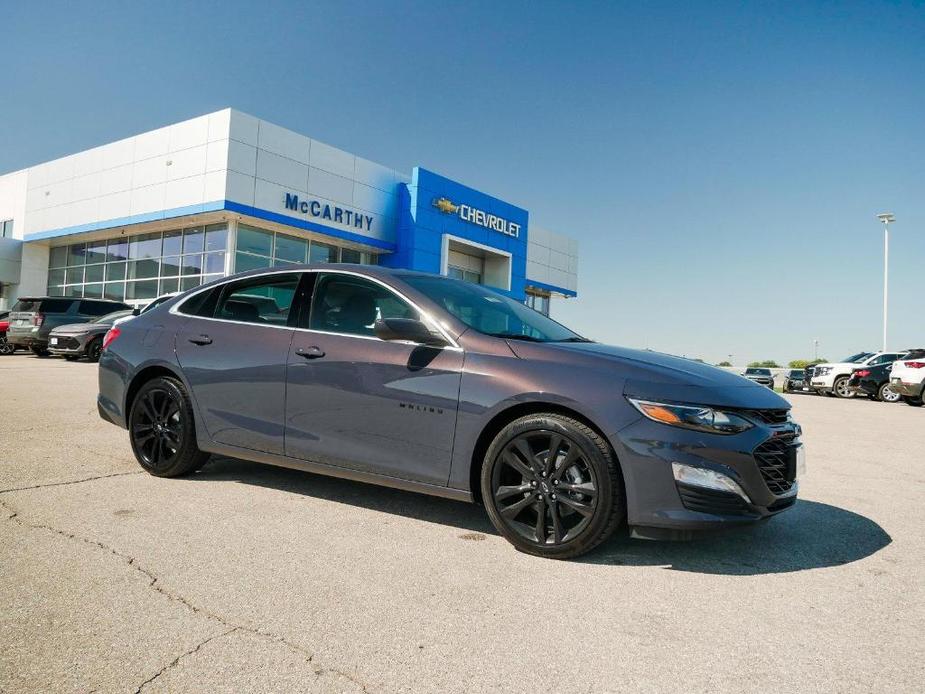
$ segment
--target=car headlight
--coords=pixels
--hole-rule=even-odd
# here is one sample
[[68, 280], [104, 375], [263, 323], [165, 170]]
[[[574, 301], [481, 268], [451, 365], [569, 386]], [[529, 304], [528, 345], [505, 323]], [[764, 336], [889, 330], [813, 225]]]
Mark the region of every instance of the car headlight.
[[734, 413], [699, 405], [684, 405], [669, 403], [661, 403], [631, 398], [627, 398], [631, 404], [645, 416], [651, 420], [672, 426], [689, 429], [726, 435], [739, 433], [753, 427], [752, 423], [743, 417]]
[[814, 375], [820, 376], [824, 376], [830, 373], [833, 367], [817, 367]]

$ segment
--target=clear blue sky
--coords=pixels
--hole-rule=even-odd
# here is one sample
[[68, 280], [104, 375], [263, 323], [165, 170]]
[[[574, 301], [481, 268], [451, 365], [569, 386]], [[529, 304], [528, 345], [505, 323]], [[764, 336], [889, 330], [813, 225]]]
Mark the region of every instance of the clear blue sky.
[[11, 3], [0, 4], [4, 39], [0, 87], [0, 171], [13, 170], [230, 105], [404, 171], [418, 163], [530, 209], [532, 221], [581, 239], [579, 299], [556, 304], [553, 315], [595, 339], [716, 360], [806, 357], [817, 337], [824, 357], [880, 346], [882, 233], [874, 214], [888, 209], [899, 217], [892, 234], [891, 344], [925, 346], [925, 5], [918, 3], [805, 2], [785, 3], [395, 2]]

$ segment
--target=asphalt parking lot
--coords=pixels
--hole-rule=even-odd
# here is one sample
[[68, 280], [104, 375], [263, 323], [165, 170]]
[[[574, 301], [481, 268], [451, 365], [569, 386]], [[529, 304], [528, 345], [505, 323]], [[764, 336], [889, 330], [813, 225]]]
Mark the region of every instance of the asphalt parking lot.
[[139, 472], [124, 432], [101, 421], [95, 411], [96, 365], [16, 354], [0, 362], [0, 692], [305, 691], [430, 692], [519, 691], [920, 691], [925, 674], [925, 570], [925, 408], [797, 395], [791, 397], [808, 449], [808, 471], [796, 509], [748, 531], [687, 543], [656, 543], [618, 538], [577, 562], [553, 562], [519, 554], [495, 533], [479, 507], [234, 460], [216, 459], [191, 479], [161, 480]]

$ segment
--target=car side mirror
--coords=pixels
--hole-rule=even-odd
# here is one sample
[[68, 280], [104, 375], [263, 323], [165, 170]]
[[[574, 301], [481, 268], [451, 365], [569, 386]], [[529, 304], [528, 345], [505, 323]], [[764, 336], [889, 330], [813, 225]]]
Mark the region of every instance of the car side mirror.
[[136, 316], [140, 315], [141, 311], [141, 309], [139, 308], [134, 308], [131, 315]]
[[433, 331], [422, 321], [414, 319], [396, 318], [388, 318], [384, 319], [377, 319], [374, 324], [374, 333], [380, 339], [387, 341], [407, 341], [432, 346], [444, 346], [448, 344], [445, 338], [437, 332]]

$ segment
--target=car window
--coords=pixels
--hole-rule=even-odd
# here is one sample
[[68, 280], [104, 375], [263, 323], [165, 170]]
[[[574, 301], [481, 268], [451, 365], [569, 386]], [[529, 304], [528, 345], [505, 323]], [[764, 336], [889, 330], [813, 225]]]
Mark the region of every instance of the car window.
[[519, 302], [481, 285], [454, 279], [431, 276], [430, 275], [400, 275], [400, 278], [442, 307], [468, 326], [480, 332], [498, 337], [547, 342], [552, 341], [586, 341], [564, 326]]
[[746, 374], [752, 375], [756, 375], [769, 376], [771, 373], [769, 369], [763, 368], [747, 368]]
[[101, 316], [114, 311], [112, 310], [120, 305], [117, 304], [107, 303], [89, 300], [81, 300], [77, 309], [79, 314], [87, 316]]
[[226, 320], [248, 323], [284, 326], [288, 324], [289, 313], [297, 290], [300, 278], [300, 273], [279, 273], [251, 278], [246, 278], [223, 285], [215, 310], [214, 317]]
[[12, 310], [15, 312], [30, 312], [53, 313], [67, 313], [73, 302], [73, 299], [50, 299], [20, 299], [14, 306]]
[[112, 323], [118, 319], [132, 314], [132, 310], [118, 310], [120, 311], [111, 312], [104, 315], [91, 321], [91, 323], [103, 324]]
[[874, 354], [872, 353], [862, 352], [848, 357], [842, 360], [840, 363], [860, 363]]
[[347, 334], [373, 336], [375, 320], [382, 318], [409, 318], [420, 319], [419, 313], [405, 301], [380, 284], [356, 276], [337, 274], [322, 274], [315, 285], [310, 316], [309, 329]]
[[893, 362], [897, 359], [899, 355], [894, 353], [890, 353], [881, 355], [872, 361], [869, 365], [879, 365]]

